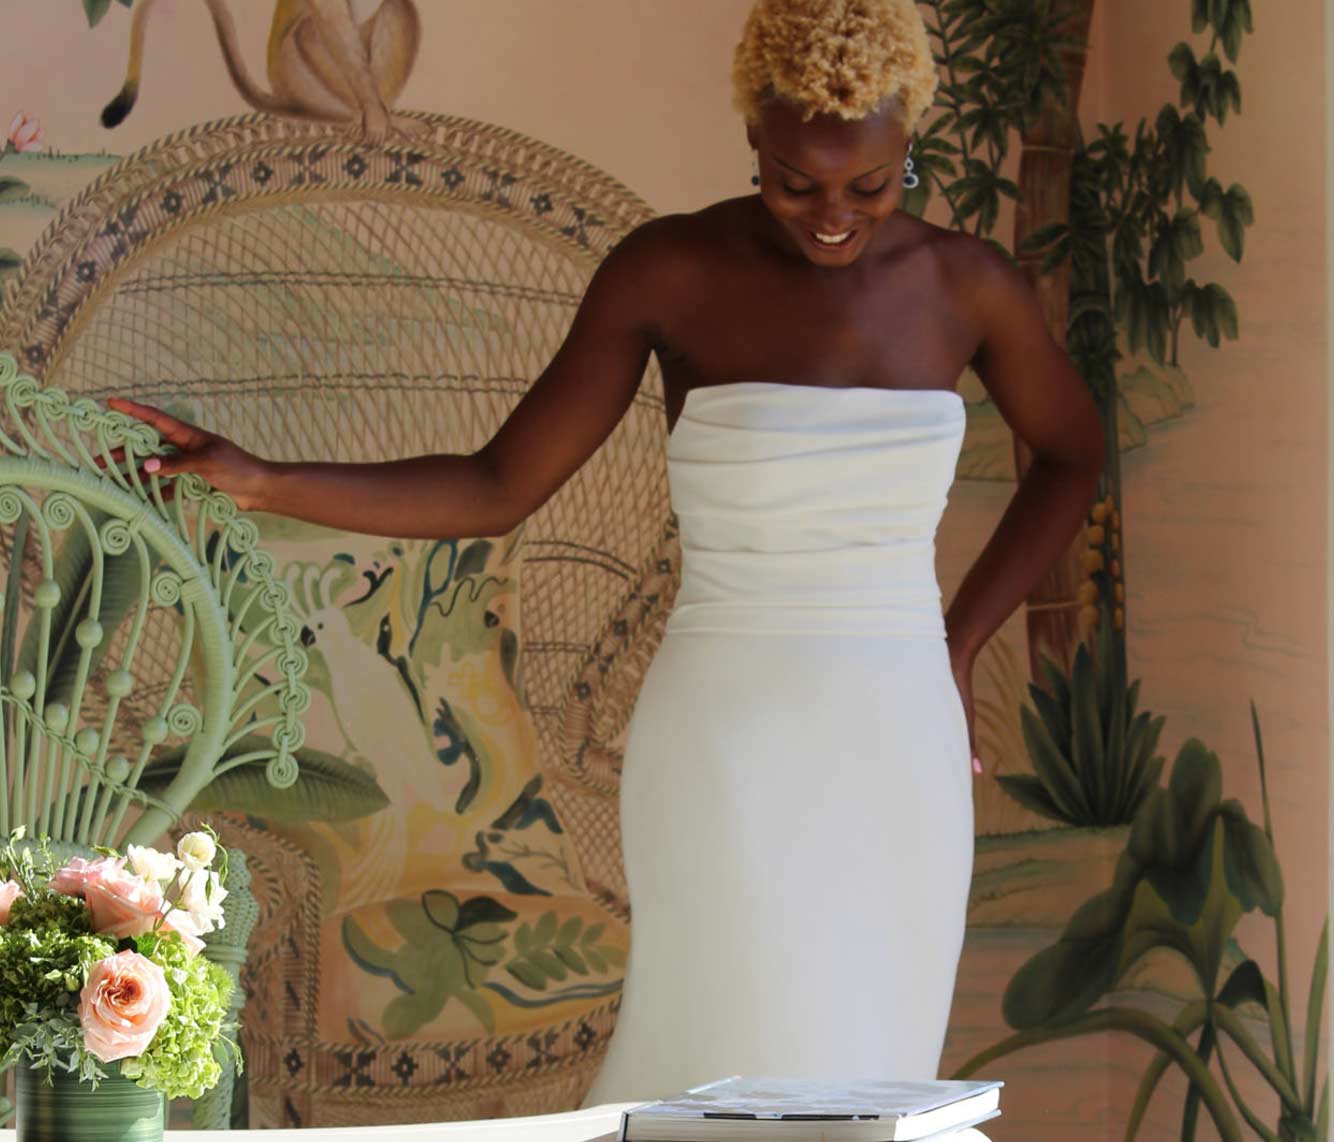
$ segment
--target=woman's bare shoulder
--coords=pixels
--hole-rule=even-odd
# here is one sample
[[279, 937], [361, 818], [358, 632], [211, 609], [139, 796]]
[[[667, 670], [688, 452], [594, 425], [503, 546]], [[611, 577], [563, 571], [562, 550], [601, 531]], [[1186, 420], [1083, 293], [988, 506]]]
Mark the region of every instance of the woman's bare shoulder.
[[751, 226], [744, 198], [717, 203], [695, 212], [661, 215], [641, 224], [627, 234], [607, 257], [603, 268], [613, 271], [621, 282], [651, 289], [697, 284], [701, 275], [717, 269], [719, 258], [736, 257]]

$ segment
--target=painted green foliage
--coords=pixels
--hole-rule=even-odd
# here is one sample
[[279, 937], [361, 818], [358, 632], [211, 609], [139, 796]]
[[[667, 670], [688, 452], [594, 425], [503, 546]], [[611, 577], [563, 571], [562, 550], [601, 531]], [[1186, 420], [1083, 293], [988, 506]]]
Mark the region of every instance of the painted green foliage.
[[582, 917], [575, 915], [561, 923], [555, 910], [544, 913], [534, 926], [524, 922], [515, 931], [507, 927], [518, 915], [490, 897], [474, 897], [463, 902], [447, 891], [435, 890], [424, 893], [419, 901], [395, 901], [387, 907], [389, 919], [404, 942], [396, 949], [385, 949], [372, 940], [353, 917], [343, 921], [343, 942], [350, 956], [364, 971], [391, 979], [402, 994], [389, 1002], [383, 1015], [383, 1033], [390, 1039], [407, 1038], [438, 1017], [451, 998], [466, 1007], [489, 1033], [496, 1030], [494, 1012], [482, 991], [487, 990], [509, 1002], [531, 1007], [577, 998], [610, 994], [619, 988], [619, 980], [574, 988], [564, 988], [544, 998], [526, 998], [488, 977], [498, 965], [525, 989], [545, 993], [549, 983], [610, 972], [625, 966], [621, 948], [599, 942], [605, 927], [601, 923], [585, 927]]
[[1060, 32], [1064, 17], [1062, 0], [924, 0], [919, 6], [936, 46], [935, 60], [940, 78], [935, 114], [912, 141], [911, 153], [921, 184], [904, 195], [903, 209], [920, 216], [937, 192], [949, 205], [952, 228], [990, 238], [1004, 199], [1019, 200], [1019, 187], [1001, 173], [1012, 144], [1036, 118], [1044, 98], [1066, 99], [1060, 50], [1066, 44]]
[[1130, 823], [1157, 783], [1165, 760], [1155, 752], [1164, 719], [1136, 709], [1140, 682], [1128, 685], [1124, 642], [1111, 634], [1111, 622], [1101, 622], [1095, 635], [1095, 654], [1085, 644], [1078, 645], [1069, 679], [1050, 658], [1043, 661], [1046, 689], [1032, 682], [1028, 686], [1033, 708], [1021, 707], [1022, 733], [1035, 774], [998, 776], [997, 780], [1019, 803], [1043, 816], [1079, 827], [1104, 827]]
[[[1168, 785], [1154, 790], [1136, 813], [1110, 888], [1089, 900], [1074, 914], [1056, 943], [1034, 955], [1011, 979], [1003, 1000], [1003, 1014], [1017, 1034], [974, 1057], [959, 1072], [961, 1077], [1026, 1046], [1103, 1031], [1122, 1031], [1150, 1042], [1159, 1052], [1142, 1078], [1125, 1137], [1136, 1135], [1159, 1081], [1173, 1064], [1181, 1069], [1191, 1084], [1182, 1113], [1182, 1139], [1194, 1140], [1202, 1106], [1224, 1139], [1242, 1138], [1240, 1118], [1255, 1135], [1273, 1142], [1299, 1142], [1325, 1136], [1328, 1122], [1328, 1082], [1319, 1083], [1319, 1046], [1327, 968], [1327, 925], [1320, 942], [1307, 995], [1303, 1052], [1295, 1050], [1283, 915], [1284, 882], [1274, 848], [1263, 747], [1258, 718], [1251, 708], [1264, 804], [1264, 827], [1254, 824], [1239, 801], [1224, 798], [1219, 759], [1198, 740], [1189, 740], [1178, 753]], [[1170, 1024], [1139, 1007], [1099, 1005], [1147, 955], [1163, 949], [1176, 954], [1190, 964], [1202, 998], [1183, 1004]], [[1280, 977], [1275, 985], [1237, 943], [1233, 935], [1241, 916], [1256, 911], [1273, 920]], [[1224, 1048], [1241, 1055], [1276, 1093], [1282, 1107], [1277, 1127], [1267, 1126], [1247, 1103], [1236, 1085]], [[1269, 1025], [1269, 1051], [1256, 1041], [1239, 1015], [1243, 1010], [1257, 1014]]]

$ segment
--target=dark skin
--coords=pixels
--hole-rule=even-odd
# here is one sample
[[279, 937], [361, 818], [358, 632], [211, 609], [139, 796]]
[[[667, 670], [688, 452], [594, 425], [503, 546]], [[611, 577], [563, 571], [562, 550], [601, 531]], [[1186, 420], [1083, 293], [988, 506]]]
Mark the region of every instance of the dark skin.
[[599, 266], [561, 349], [491, 440], [473, 455], [431, 455], [373, 464], [274, 463], [149, 407], [114, 398], [110, 406], [153, 424], [177, 454], [148, 463], [161, 476], [193, 471], [232, 496], [243, 509], [269, 511], [349, 531], [404, 538], [503, 534], [540, 507], [601, 445], [630, 407], [651, 353], [661, 364], [669, 428], [675, 424], [689, 389], [720, 383], [756, 380], [836, 387], [951, 389], [971, 364], [1011, 429], [1029, 446], [1035, 459], [994, 532], [944, 614], [951, 664], [973, 738], [972, 673], [979, 649], [1028, 595], [1073, 539], [1094, 496], [1103, 461], [1100, 418], [1084, 383], [1046, 329], [1035, 295], [1022, 273], [982, 241], [899, 212], [907, 137], [895, 107], [856, 122], [822, 114], [806, 121], [795, 106], [772, 99], [746, 133], [761, 166], [761, 193], [647, 223], [629, 235]]

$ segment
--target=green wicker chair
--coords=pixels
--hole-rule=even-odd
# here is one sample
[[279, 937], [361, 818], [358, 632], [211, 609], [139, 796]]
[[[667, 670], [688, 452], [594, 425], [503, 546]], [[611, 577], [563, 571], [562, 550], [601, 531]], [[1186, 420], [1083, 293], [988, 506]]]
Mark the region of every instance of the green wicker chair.
[[[170, 497], [156, 476], [141, 477], [140, 464], [161, 449], [153, 429], [20, 374], [14, 357], [0, 353], [0, 555], [6, 569], [0, 639], [0, 831], [24, 828], [66, 852], [159, 842], [204, 790], [217, 781], [262, 778], [281, 788], [296, 781], [308, 691], [301, 681], [306, 662], [299, 630], [252, 522], [237, 517], [234, 503], [193, 476], [174, 480]], [[239, 979], [245, 936], [255, 921], [243, 854], [236, 853], [227, 925], [209, 943], [208, 953]], [[232, 1084], [226, 1081], [195, 1107], [196, 1126], [227, 1126]]]

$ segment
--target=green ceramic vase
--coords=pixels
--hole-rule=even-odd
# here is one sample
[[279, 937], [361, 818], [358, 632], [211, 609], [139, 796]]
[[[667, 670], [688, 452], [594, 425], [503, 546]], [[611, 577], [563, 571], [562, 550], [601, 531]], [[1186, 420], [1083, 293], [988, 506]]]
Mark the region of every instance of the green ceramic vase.
[[17, 1142], [161, 1142], [164, 1128], [164, 1099], [160, 1092], [144, 1089], [122, 1076], [116, 1063], [107, 1067], [108, 1075], [95, 1089], [68, 1073], [52, 1072], [53, 1085], [47, 1085], [42, 1071], [20, 1067], [15, 1069], [16, 1088]]

